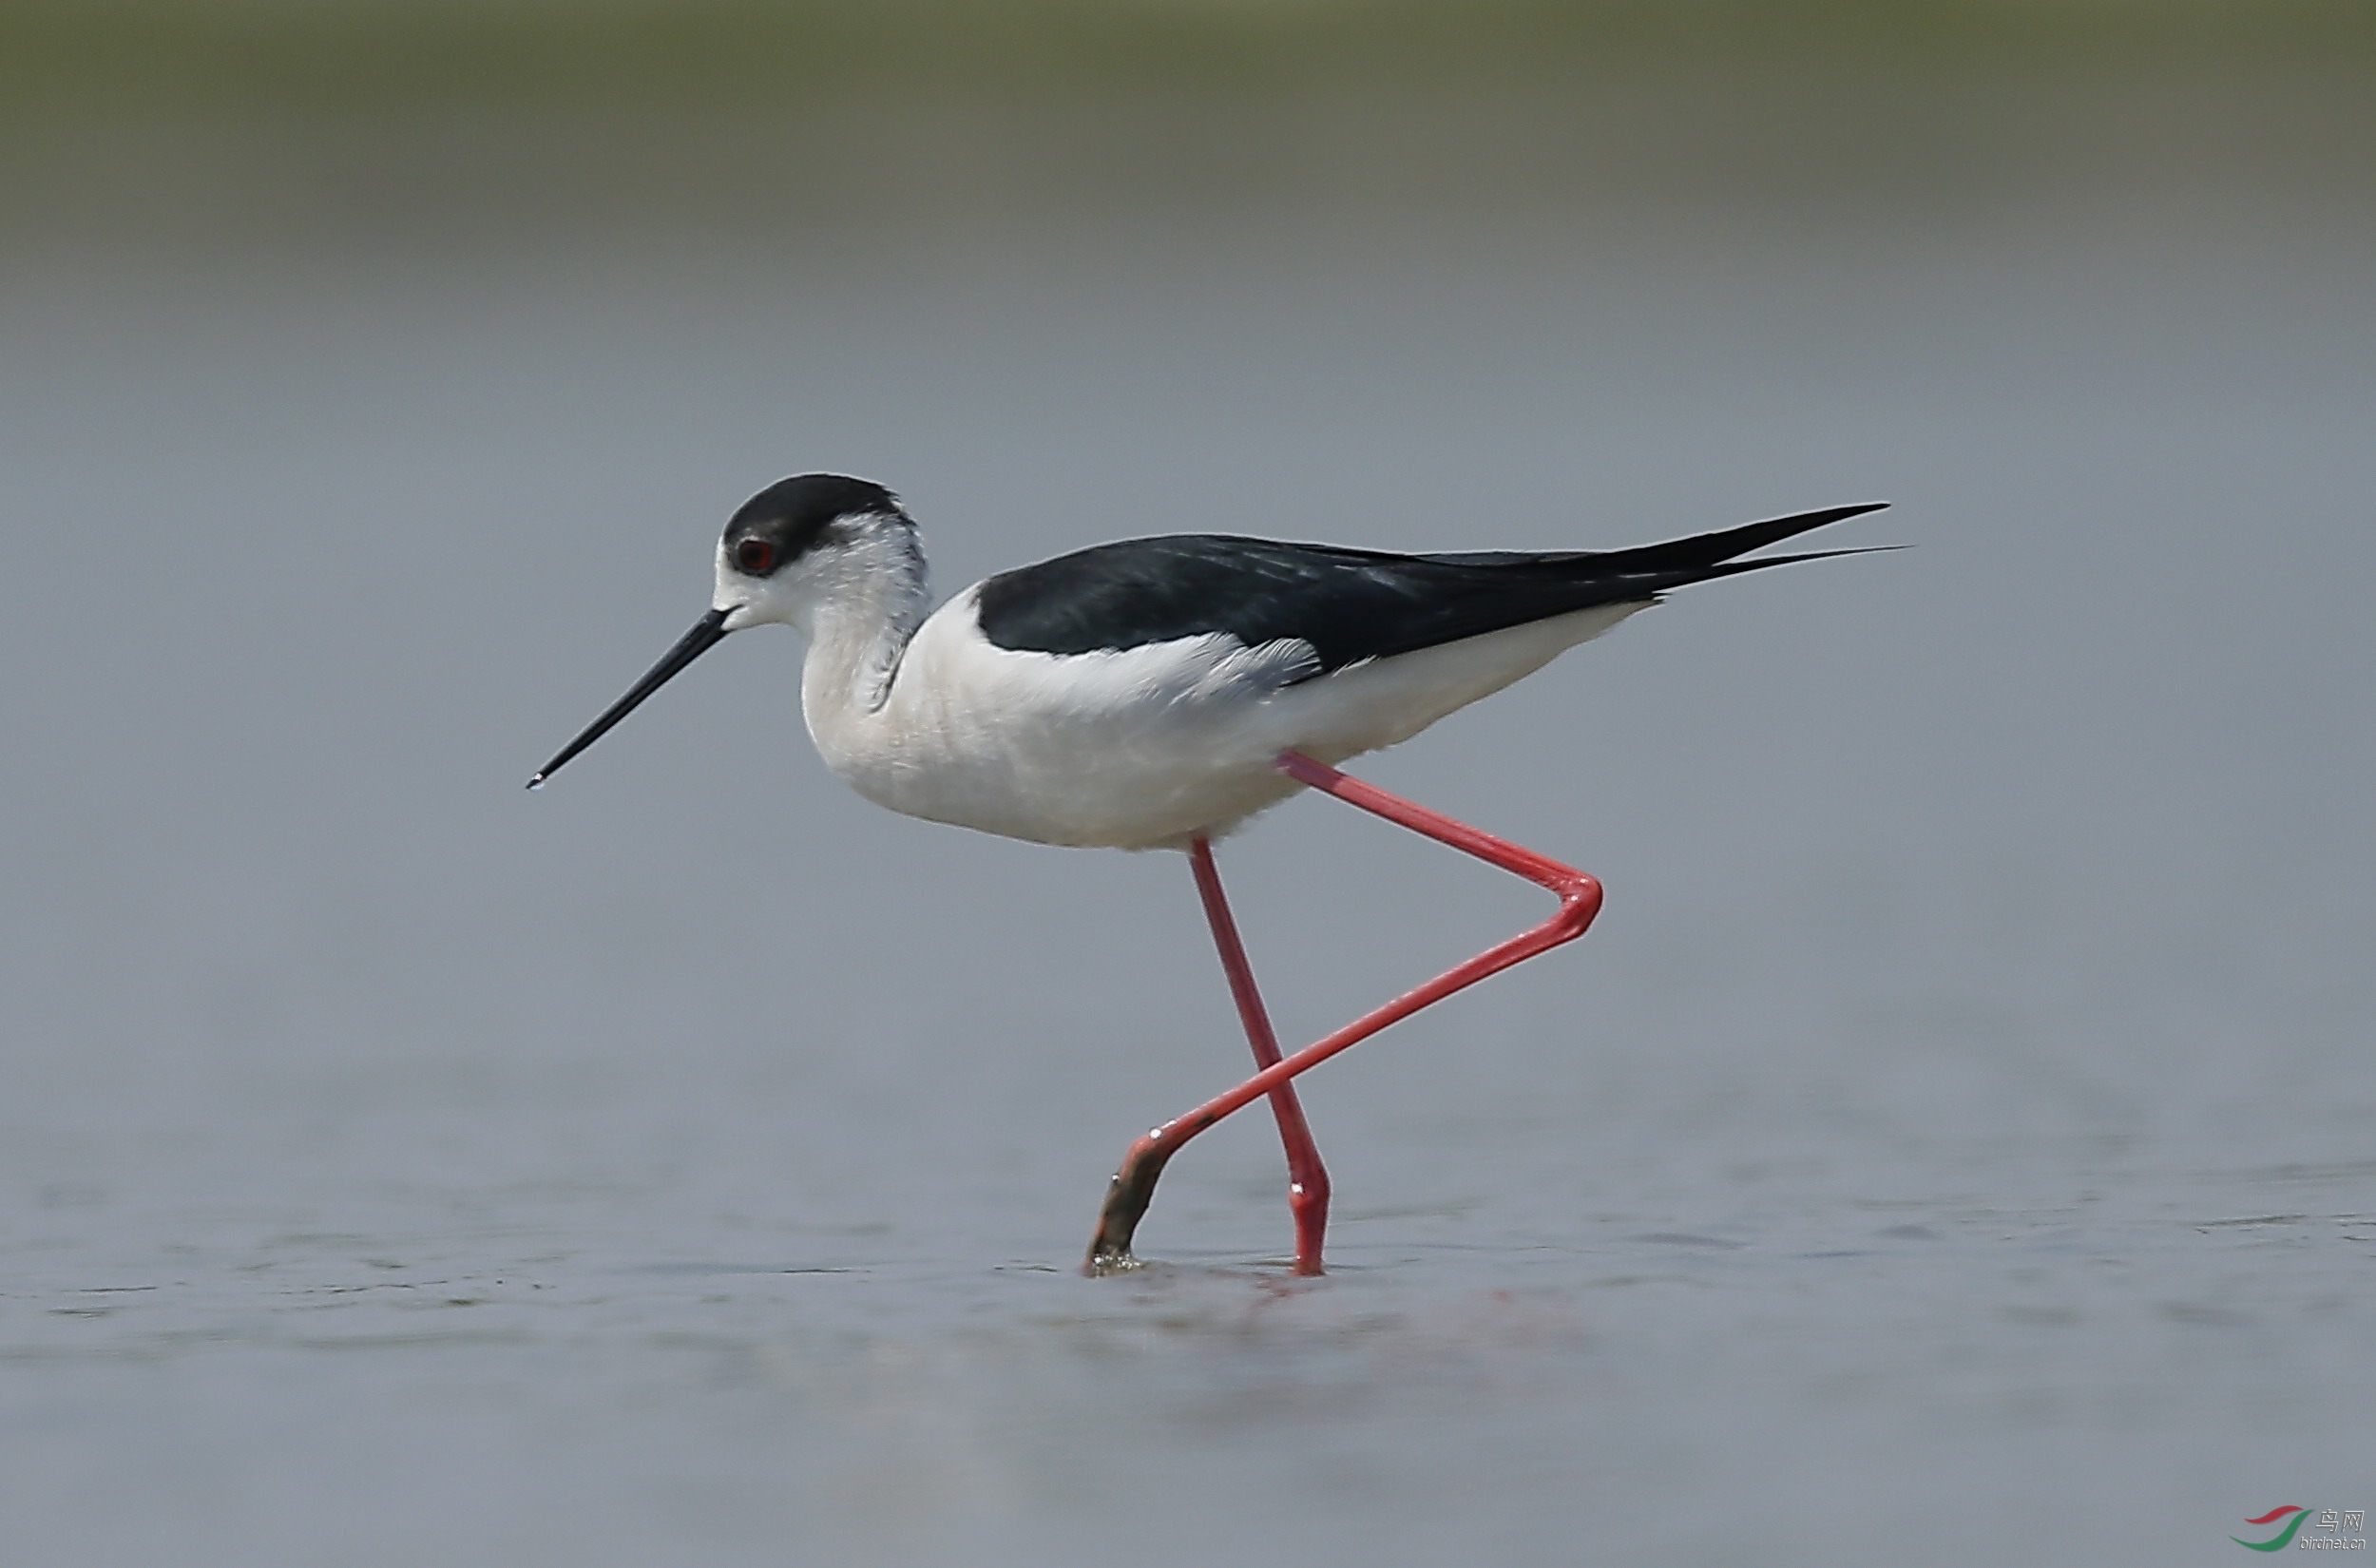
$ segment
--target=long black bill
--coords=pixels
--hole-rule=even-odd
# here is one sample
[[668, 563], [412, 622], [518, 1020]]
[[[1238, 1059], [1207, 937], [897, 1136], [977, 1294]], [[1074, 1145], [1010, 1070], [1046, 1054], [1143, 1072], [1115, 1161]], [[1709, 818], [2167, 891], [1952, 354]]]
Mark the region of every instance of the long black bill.
[[710, 612], [669, 650], [635, 685], [532, 776], [526, 787], [533, 791], [684, 668], [728, 635], [723, 623], [731, 611], [719, 608]]

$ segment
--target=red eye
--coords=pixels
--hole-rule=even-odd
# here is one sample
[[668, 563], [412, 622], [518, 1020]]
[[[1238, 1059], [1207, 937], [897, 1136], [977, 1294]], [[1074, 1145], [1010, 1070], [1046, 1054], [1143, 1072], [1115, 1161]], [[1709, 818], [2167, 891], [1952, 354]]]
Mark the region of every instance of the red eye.
[[733, 557], [737, 568], [747, 575], [763, 575], [772, 569], [776, 563], [776, 553], [774, 545], [766, 540], [755, 537], [742, 539], [734, 546]]

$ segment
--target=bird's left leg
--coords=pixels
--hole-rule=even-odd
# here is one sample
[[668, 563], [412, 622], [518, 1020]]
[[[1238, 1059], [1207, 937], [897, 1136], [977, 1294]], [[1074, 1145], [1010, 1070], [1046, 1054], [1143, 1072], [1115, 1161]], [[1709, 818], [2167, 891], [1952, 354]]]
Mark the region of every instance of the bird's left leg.
[[1236, 1088], [1134, 1141], [1111, 1182], [1085, 1266], [1092, 1274], [1131, 1267], [1130, 1243], [1166, 1162], [1187, 1140], [1251, 1101], [1285, 1086], [1296, 1076], [1400, 1020], [1498, 971], [1582, 935], [1601, 908], [1601, 885], [1590, 875], [1348, 775], [1297, 752], [1281, 752], [1274, 764], [1298, 781], [1532, 881], [1558, 895], [1560, 908], [1544, 921], [1439, 975], [1247, 1080]]
[[[1289, 1169], [1289, 1203], [1296, 1235], [1294, 1273], [1319, 1275], [1330, 1190], [1328, 1177], [1293, 1084], [1282, 1082], [1269, 1093]], [[1199, 834], [1191, 841], [1189, 853], [1200, 897], [1239, 1016], [1258, 1068], [1267, 1069], [1281, 1061], [1281, 1053], [1220, 882], [1209, 840]]]

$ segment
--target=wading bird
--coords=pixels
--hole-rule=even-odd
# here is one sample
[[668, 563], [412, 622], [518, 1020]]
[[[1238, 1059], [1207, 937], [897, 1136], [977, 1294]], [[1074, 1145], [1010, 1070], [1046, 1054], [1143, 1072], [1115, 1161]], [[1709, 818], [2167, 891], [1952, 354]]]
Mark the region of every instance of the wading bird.
[[[1440, 998], [1584, 932], [1602, 892], [1593, 877], [1337, 772], [1336, 763], [1405, 740], [1690, 583], [1858, 550], [1831, 550], [1741, 560], [1749, 551], [1878, 507], [1840, 507], [1620, 551], [1403, 554], [1223, 535], [1178, 535], [1106, 544], [992, 576], [932, 609], [916, 526], [893, 493], [861, 478], [810, 473], [770, 485], [736, 511], [719, 539], [712, 609], [646, 675], [529, 780], [532, 790], [730, 632], [788, 622], [809, 639], [800, 692], [807, 726], [828, 768], [872, 801], [910, 815], [1050, 845], [1185, 851], [1258, 1072], [1231, 1091], [1136, 1139], [1111, 1182], [1086, 1258], [1091, 1273], [1131, 1267], [1131, 1241], [1164, 1165], [1186, 1140], [1257, 1098], [1269, 1096], [1286, 1150], [1297, 1273], [1320, 1272], [1330, 1186], [1291, 1079]], [[1211, 844], [1255, 813], [1308, 786], [1544, 886], [1560, 902], [1549, 917], [1283, 1060], [1218, 879]]]

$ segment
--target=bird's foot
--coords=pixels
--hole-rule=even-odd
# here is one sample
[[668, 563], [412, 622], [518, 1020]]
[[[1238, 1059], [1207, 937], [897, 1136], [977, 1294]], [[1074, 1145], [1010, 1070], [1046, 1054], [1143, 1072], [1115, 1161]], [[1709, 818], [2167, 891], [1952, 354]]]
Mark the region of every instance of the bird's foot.
[[1147, 1267], [1145, 1261], [1139, 1259], [1125, 1249], [1119, 1252], [1093, 1252], [1083, 1266], [1083, 1272], [1088, 1277], [1099, 1278], [1133, 1272]]
[[1161, 1171], [1178, 1145], [1177, 1139], [1165, 1137], [1170, 1128], [1159, 1128], [1134, 1141], [1110, 1183], [1083, 1272], [1093, 1277], [1130, 1272], [1142, 1266], [1131, 1251], [1136, 1228], [1150, 1203]]

